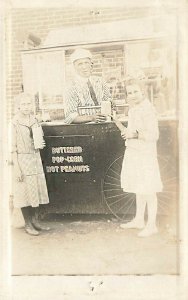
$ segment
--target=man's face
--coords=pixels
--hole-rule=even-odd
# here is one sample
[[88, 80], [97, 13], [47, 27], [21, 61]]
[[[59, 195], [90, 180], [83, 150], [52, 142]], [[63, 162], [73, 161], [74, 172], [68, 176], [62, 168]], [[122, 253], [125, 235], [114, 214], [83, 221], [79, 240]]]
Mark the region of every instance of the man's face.
[[92, 63], [90, 59], [91, 58], [81, 58], [83, 59], [79, 59], [74, 62], [74, 66], [76, 71], [78, 75], [85, 78], [89, 78], [92, 72]]

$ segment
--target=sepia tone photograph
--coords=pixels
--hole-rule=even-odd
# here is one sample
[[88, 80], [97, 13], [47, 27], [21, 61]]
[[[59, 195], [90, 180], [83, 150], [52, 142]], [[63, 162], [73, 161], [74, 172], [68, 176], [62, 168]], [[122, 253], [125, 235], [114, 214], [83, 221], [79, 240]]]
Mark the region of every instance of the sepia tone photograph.
[[[43, 6], [25, 7], [7, 6], [5, 22], [6, 50], [5, 63], [7, 140], [8, 148], [6, 163], [8, 186], [6, 193], [7, 231], [9, 235], [8, 246], [9, 266], [7, 270], [12, 280], [18, 280], [20, 290], [8, 281], [8, 296], [15, 300], [52, 299], [47, 293], [44, 280], [41, 284], [39, 291], [30, 292], [38, 278], [64, 278], [68, 286], [73, 278], [72, 287], [54, 291], [53, 299], [159, 299], [180, 299], [175, 292], [174, 280], [181, 275], [181, 218], [183, 193], [181, 193], [181, 168], [180, 118], [182, 109], [179, 91], [181, 75], [179, 42], [181, 34], [179, 30], [179, 9], [175, 0], [165, 5], [165, 1], [159, 1], [158, 5], [151, 5], [146, 1], [132, 3], [128, 0], [126, 5], [95, 5], [93, 0], [90, 5], [80, 6], [69, 5], [53, 7]], [[157, 276], [167, 276], [171, 278], [168, 297], [165, 297], [160, 289], [155, 294], [149, 289], [147, 298], [136, 293], [126, 298], [126, 289], [122, 294], [111, 297], [113, 293], [109, 295], [105, 283], [112, 285], [114, 276], [120, 279], [122, 289], [123, 279], [133, 277], [137, 280], [144, 276], [152, 280]], [[75, 280], [85, 278], [84, 286]], [[85, 290], [83, 296], [79, 296], [79, 289]], [[26, 281], [27, 291], [20, 284]], [[144, 291], [147, 296], [147, 289], [144, 284]], [[132, 291], [130, 282], [128, 292]]]

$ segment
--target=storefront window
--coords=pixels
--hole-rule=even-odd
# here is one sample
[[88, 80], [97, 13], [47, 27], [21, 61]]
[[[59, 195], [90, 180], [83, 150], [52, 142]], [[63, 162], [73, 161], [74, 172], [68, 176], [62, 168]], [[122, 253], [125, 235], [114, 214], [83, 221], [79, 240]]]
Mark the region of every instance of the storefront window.
[[172, 41], [156, 40], [154, 41], [127, 43], [126, 47], [127, 57], [126, 63], [127, 67], [127, 73], [134, 74], [140, 74], [146, 82], [147, 87], [148, 97], [154, 105], [161, 116], [175, 116], [176, 114], [176, 52], [175, 50], [176, 48]]
[[64, 76], [64, 51], [61, 49], [59, 52], [57, 49], [53, 51], [37, 51], [37, 53], [27, 53], [22, 57], [23, 67], [23, 71], [24, 91], [28, 92], [34, 95], [35, 101], [35, 105], [36, 113], [40, 113], [43, 111], [49, 111], [56, 118], [60, 113], [60, 117], [62, 120], [64, 109], [63, 110], [64, 89], [64, 85], [65, 81]]
[[[92, 52], [93, 58], [93, 75], [102, 76], [109, 86], [112, 97], [112, 100], [118, 114], [126, 115], [128, 105], [126, 100], [125, 85], [125, 80], [127, 75], [136, 76], [144, 80], [147, 86], [147, 95], [149, 99], [155, 106], [160, 116], [172, 117], [176, 117], [176, 47], [173, 42], [162, 39], [155, 40], [128, 41], [83, 46], [82, 47], [87, 48]], [[70, 61], [70, 56], [76, 47], [71, 47], [64, 47], [52, 48], [49, 50], [38, 50], [37, 53], [33, 51], [25, 51], [22, 56], [23, 62], [23, 69], [24, 89], [29, 92], [35, 95], [36, 111], [46, 110], [50, 112], [52, 119], [64, 119], [64, 97], [65, 89], [68, 84], [74, 77], [74, 71]]]

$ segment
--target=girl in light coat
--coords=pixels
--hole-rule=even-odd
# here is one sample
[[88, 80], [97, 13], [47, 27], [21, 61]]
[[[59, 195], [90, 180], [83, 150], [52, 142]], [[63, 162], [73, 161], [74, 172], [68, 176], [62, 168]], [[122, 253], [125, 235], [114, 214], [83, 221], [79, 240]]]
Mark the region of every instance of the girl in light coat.
[[39, 223], [37, 209], [40, 204], [45, 204], [49, 203], [48, 192], [39, 149], [42, 149], [45, 145], [42, 135], [42, 129], [40, 130], [41, 134], [38, 138], [39, 142], [37, 148], [34, 142], [33, 132], [34, 128], [40, 128], [37, 120], [34, 115], [32, 99], [30, 95], [23, 93], [17, 96], [18, 111], [15, 115], [12, 121], [12, 150], [11, 148], [13, 165], [13, 204], [15, 208], [20, 208], [22, 212], [25, 222], [25, 231], [29, 234], [34, 235], [38, 235], [40, 230], [49, 230], [49, 228]]
[[[124, 127], [123, 125], [116, 121], [121, 131], [121, 134], [125, 141], [126, 148], [121, 173], [121, 186], [124, 191], [130, 193], [136, 193], [136, 216], [132, 221], [125, 224], [120, 224], [121, 228], [133, 228], [144, 229], [137, 236], [143, 237], [150, 236], [158, 231], [156, 224], [157, 206], [157, 197], [156, 193], [162, 191], [162, 185], [157, 157], [157, 149], [156, 144], [159, 137], [158, 123], [155, 109], [151, 103], [146, 97], [142, 81], [135, 79], [133, 79], [126, 84], [127, 99], [129, 103], [130, 107], [128, 114], [128, 128]], [[144, 217], [146, 207], [147, 205], [148, 219], [145, 226]]]

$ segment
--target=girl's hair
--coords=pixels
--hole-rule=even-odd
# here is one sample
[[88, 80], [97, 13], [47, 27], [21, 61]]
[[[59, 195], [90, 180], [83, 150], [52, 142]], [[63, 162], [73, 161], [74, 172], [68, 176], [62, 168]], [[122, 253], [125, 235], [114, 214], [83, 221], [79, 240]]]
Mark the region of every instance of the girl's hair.
[[127, 86], [132, 85], [137, 85], [141, 88], [140, 89], [146, 93], [147, 89], [147, 84], [146, 77], [142, 76], [143, 77], [137, 76], [138, 77], [134, 76], [135, 77], [128, 75], [127, 75], [124, 80], [125, 89], [126, 97], [127, 95], [127, 89], [126, 91]]
[[15, 96], [14, 101], [14, 110], [16, 114], [19, 110], [20, 108], [20, 103], [22, 100], [22, 99], [26, 98], [30, 98], [31, 101], [34, 105], [34, 98], [31, 94], [24, 92], [21, 93]]

